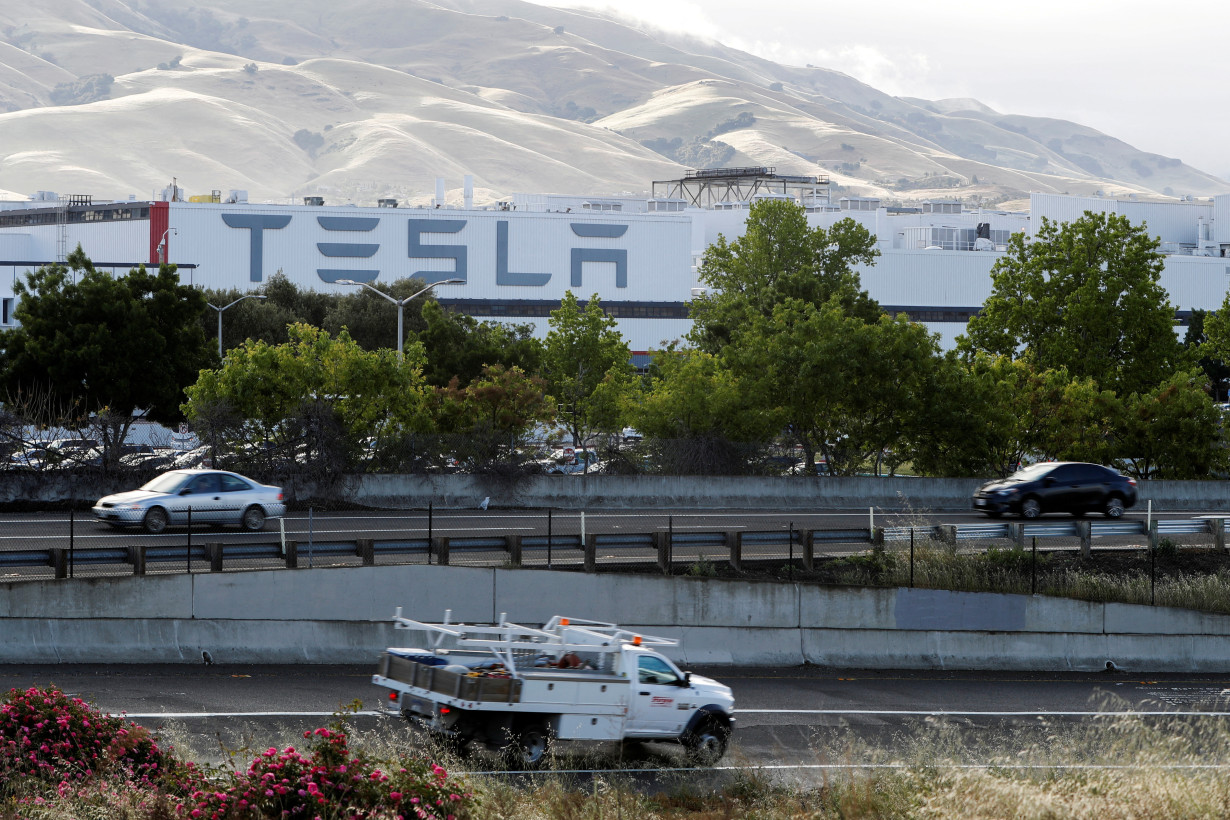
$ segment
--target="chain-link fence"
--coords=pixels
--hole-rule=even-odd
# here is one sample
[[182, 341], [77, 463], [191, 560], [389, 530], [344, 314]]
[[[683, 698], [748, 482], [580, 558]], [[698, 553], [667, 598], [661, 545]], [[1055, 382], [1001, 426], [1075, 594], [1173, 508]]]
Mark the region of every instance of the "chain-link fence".
[[1207, 555], [1203, 569], [1219, 569], [1226, 552], [1226, 519], [1088, 521], [1057, 518], [1026, 522], [947, 525], [914, 520], [909, 525], [832, 527], [825, 513], [586, 511], [437, 508], [434, 504], [419, 510], [361, 510], [310, 506], [270, 520], [257, 532], [220, 525], [205, 507], [155, 533], [109, 526], [79, 509], [0, 515], [0, 581], [17, 581], [164, 574], [413, 564], [482, 567], [516, 567], [582, 572], [644, 572], [701, 577], [757, 578], [837, 584], [978, 588], [1008, 592], [1034, 592], [1052, 588], [1065, 573], [1123, 571], [1151, 579]]

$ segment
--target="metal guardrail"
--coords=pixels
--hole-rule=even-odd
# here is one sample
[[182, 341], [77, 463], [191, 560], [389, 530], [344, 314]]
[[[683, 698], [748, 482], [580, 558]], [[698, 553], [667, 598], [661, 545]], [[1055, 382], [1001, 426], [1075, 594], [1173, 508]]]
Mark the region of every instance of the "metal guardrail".
[[[818, 530], [631, 532], [550, 535], [524, 535], [441, 537], [374, 540], [255, 543], [209, 543], [69, 549], [59, 548], [0, 551], [0, 569], [53, 567], [56, 579], [70, 576], [70, 567], [93, 565], [131, 565], [133, 574], [144, 575], [148, 564], [165, 565], [159, 572], [174, 571], [176, 563], [191, 571], [193, 563], [207, 565], [209, 571], [257, 568], [239, 563], [260, 561], [264, 570], [274, 561], [287, 567], [312, 566], [315, 558], [351, 558], [366, 566], [375, 565], [377, 556], [425, 556], [428, 563], [449, 564], [451, 554], [503, 554], [502, 564], [521, 565], [523, 554], [557, 550], [565, 563], [576, 564], [578, 551], [587, 571], [596, 570], [599, 550], [609, 557], [622, 552], [622, 561], [639, 554], [665, 568], [676, 562], [675, 549], [681, 549], [687, 562], [696, 550], [711, 550], [713, 559], [728, 551], [730, 563], [738, 567], [746, 547], [758, 558], [797, 555], [810, 569], [818, 546], [850, 545], [858, 549], [891, 542], [938, 540], [946, 543], [1007, 540], [1018, 545], [1031, 538], [1079, 538], [1082, 551], [1088, 551], [1093, 539], [1145, 537], [1154, 548], [1161, 537], [1209, 533], [1217, 546], [1225, 548], [1230, 516], [1179, 520], [993, 522], [953, 525]], [[1214, 523], [1220, 521], [1220, 534]]]

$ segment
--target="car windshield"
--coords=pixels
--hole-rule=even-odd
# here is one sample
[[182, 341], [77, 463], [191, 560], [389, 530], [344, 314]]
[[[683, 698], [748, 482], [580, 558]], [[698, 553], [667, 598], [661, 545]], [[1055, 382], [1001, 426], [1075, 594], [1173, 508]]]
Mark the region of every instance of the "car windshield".
[[169, 472], [156, 477], [140, 488], [146, 491], [162, 493], [175, 493], [191, 476], [190, 474], [181, 472]]
[[1022, 469], [1012, 474], [1011, 480], [1031, 480], [1039, 477], [1045, 474], [1054, 468], [1055, 463], [1043, 462]]

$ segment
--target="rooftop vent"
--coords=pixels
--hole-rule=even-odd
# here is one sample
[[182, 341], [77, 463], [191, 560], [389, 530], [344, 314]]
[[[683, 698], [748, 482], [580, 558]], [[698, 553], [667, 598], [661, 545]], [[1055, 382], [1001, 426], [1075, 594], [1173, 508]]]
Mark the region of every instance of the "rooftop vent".
[[394, 198], [382, 198], [377, 200], [378, 207], [383, 208], [398, 208], [398, 200]]
[[305, 206], [319, 207], [324, 205], [324, 198], [320, 196], [304, 196], [303, 201]]

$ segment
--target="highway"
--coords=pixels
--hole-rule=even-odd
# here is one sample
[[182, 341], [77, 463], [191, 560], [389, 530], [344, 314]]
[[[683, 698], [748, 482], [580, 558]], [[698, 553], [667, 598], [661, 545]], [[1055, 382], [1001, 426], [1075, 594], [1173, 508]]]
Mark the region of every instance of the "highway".
[[[865, 528], [873, 522], [880, 527], [983, 523], [997, 523], [976, 512], [889, 511], [864, 509], [794, 510], [707, 510], [703, 509], [598, 511], [594, 512], [553, 511], [549, 517], [553, 535], [576, 535], [584, 529], [588, 533], [645, 532], [670, 529], [676, 532], [741, 530], [750, 531]], [[318, 540], [390, 539], [428, 536], [474, 536], [511, 534], [547, 535], [549, 514], [544, 510], [516, 510], [436, 509], [430, 514], [426, 511], [333, 511], [291, 512], [284, 519], [286, 537], [306, 544], [309, 535]], [[0, 550], [67, 546], [71, 528], [76, 548], [127, 546], [136, 542], [147, 546], [185, 544], [187, 528], [177, 526], [155, 537], [136, 529], [116, 529], [95, 521], [87, 512], [75, 512], [72, 523], [67, 512], [0, 514]], [[247, 533], [234, 528], [193, 527], [194, 539], [232, 543], [270, 541], [281, 536], [280, 521], [270, 520], [262, 533]], [[1188, 519], [1225, 512], [1209, 511], [1153, 512], [1156, 519]], [[1144, 521], [1146, 512], [1133, 508], [1122, 520]], [[1071, 522], [1070, 515], [1043, 515], [1038, 521]], [[1099, 516], [1090, 516], [1092, 521], [1106, 520]]]
[[[1071, 763], [1086, 762], [1098, 752], [1088, 748], [1091, 726], [1103, 725], [1130, 732], [1131, 720], [1224, 723], [1230, 716], [1230, 675], [1179, 675], [1122, 671], [1114, 673], [1032, 673], [914, 672], [842, 670], [810, 666], [793, 668], [696, 668], [732, 686], [736, 698], [737, 730], [724, 765], [774, 766], [805, 780], [825, 768], [899, 761], [932, 747], [935, 754], [952, 753], [954, 731], [966, 763], [985, 763], [995, 755], [1016, 755], [1043, 742], [1055, 747], [1056, 737], [1068, 737]], [[358, 700], [364, 705], [352, 722], [361, 741], [383, 747], [416, 742], [405, 723], [383, 709], [385, 693], [370, 684], [371, 667], [204, 666], [0, 666], [2, 690], [49, 684], [161, 732], [186, 757], [203, 762], [222, 762], [225, 749], [302, 745], [302, 731], [332, 722], [335, 711]], [[571, 743], [558, 763], [561, 767], [687, 766], [678, 747], [664, 743], [623, 747], [611, 743], [583, 749]], [[492, 763], [480, 755], [464, 764], [481, 771]], [[1062, 750], [1050, 763], [1065, 763]]]

